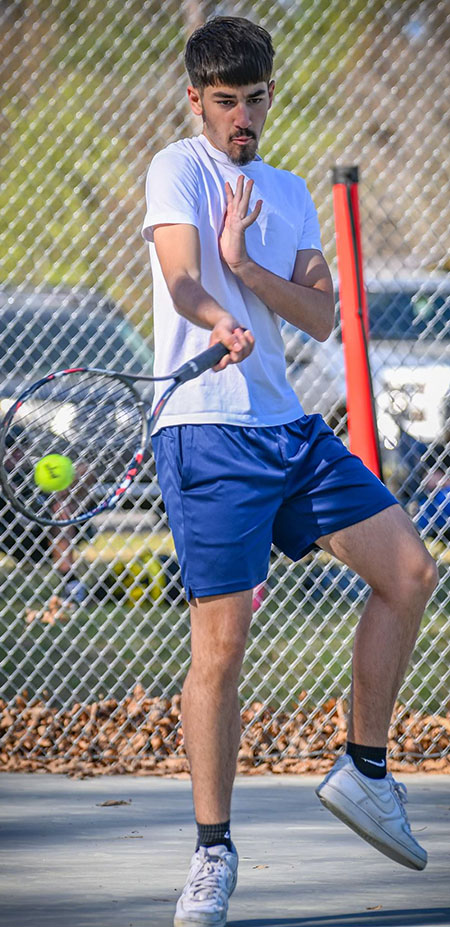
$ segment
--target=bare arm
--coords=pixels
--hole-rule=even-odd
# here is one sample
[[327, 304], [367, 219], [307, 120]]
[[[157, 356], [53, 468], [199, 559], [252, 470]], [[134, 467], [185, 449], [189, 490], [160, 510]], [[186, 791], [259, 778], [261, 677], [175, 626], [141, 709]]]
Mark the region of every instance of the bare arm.
[[238, 363], [248, 356], [253, 348], [254, 340], [252, 334], [240, 326], [240, 322], [214, 299], [203, 287], [200, 280], [200, 244], [198, 231], [194, 226], [186, 224], [172, 224], [170, 225], [159, 225], [154, 228], [154, 238], [156, 251], [165, 280], [177, 312], [194, 324], [211, 331], [210, 346], [220, 341], [230, 350], [230, 354], [223, 359], [216, 369], [222, 369], [230, 363]]
[[[325, 341], [332, 331], [334, 318], [334, 300], [332, 278], [327, 264], [320, 251], [313, 249], [298, 251], [293, 274], [290, 282], [265, 269], [249, 258], [245, 245], [245, 223], [253, 181], [248, 181], [244, 190], [244, 179], [242, 175], [238, 178], [235, 194], [231, 189], [230, 185], [226, 183], [227, 213], [223, 232], [220, 241], [221, 254], [233, 273], [269, 307], [284, 319], [306, 332], [319, 341]], [[259, 213], [263, 201], [258, 201], [254, 211]]]
[[324, 258], [318, 250], [298, 251], [292, 281], [282, 278], [251, 261], [240, 269], [238, 276], [263, 302], [284, 319], [306, 332], [318, 341], [325, 341], [332, 331], [334, 318], [334, 299], [330, 272]]

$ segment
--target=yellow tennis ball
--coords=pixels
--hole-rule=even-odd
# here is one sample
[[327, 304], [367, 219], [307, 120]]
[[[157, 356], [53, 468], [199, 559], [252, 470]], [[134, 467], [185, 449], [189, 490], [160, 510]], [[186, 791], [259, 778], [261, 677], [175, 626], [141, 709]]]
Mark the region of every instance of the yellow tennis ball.
[[69, 457], [58, 454], [49, 454], [38, 461], [34, 470], [34, 478], [36, 485], [46, 493], [63, 490], [69, 487], [73, 481], [75, 476], [75, 471], [71, 460]]

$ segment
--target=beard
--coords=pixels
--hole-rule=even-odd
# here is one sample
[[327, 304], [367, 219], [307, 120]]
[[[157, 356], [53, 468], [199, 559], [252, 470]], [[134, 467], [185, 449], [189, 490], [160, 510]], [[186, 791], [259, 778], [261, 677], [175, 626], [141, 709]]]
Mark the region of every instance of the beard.
[[232, 138], [230, 141], [227, 152], [230, 159], [235, 165], [242, 166], [251, 162], [255, 157], [257, 149], [257, 140], [253, 135], [248, 136], [250, 140], [245, 146], [235, 145], [234, 146]]
[[215, 127], [203, 113], [203, 127], [206, 131], [207, 137], [211, 140], [217, 137], [217, 147], [225, 152], [234, 164], [240, 166], [250, 163], [254, 158], [256, 154], [258, 145], [258, 140], [253, 132], [243, 131], [240, 133], [240, 137], [247, 137], [251, 140], [244, 147], [237, 144], [233, 144], [233, 135], [228, 139], [228, 143], [223, 148], [218, 139], [219, 133]]

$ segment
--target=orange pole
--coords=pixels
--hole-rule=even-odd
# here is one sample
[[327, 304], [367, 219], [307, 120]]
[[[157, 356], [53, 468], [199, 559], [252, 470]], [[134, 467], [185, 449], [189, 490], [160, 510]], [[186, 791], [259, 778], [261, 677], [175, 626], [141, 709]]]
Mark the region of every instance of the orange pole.
[[346, 375], [348, 422], [351, 451], [362, 459], [366, 466], [379, 477], [383, 478], [368, 350], [369, 332], [369, 323], [367, 303], [363, 280], [358, 191], [358, 167], [334, 167], [333, 172], [333, 195], [336, 235], [342, 334]]

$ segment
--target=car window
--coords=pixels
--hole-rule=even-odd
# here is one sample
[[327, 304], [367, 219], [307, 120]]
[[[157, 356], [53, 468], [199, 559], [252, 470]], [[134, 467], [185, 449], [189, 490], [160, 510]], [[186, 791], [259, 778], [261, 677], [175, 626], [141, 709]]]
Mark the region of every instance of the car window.
[[418, 338], [441, 338], [450, 339], [450, 296], [431, 294], [420, 294], [402, 291], [387, 293], [368, 292], [368, 301], [370, 325], [370, 335], [372, 339], [407, 339], [414, 340]]
[[37, 317], [28, 313], [22, 313], [15, 317], [3, 317], [0, 335], [0, 371], [2, 375], [28, 375], [32, 373], [45, 374], [53, 370], [77, 365], [127, 369], [134, 371], [151, 371], [153, 359], [151, 351], [135, 329], [125, 320], [118, 318], [116, 324], [101, 317], [86, 318], [75, 316], [69, 319], [57, 315]]

